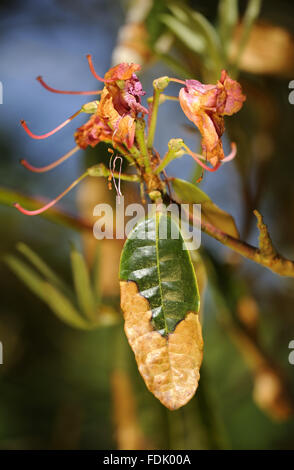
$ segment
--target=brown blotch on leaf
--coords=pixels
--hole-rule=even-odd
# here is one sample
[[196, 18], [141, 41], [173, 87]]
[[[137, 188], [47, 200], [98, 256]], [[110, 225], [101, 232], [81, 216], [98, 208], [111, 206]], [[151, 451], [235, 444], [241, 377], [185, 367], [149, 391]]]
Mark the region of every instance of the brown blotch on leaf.
[[195, 394], [200, 376], [199, 372], [203, 355], [203, 342], [200, 322], [196, 312], [189, 312], [184, 320], [177, 325], [174, 332], [164, 337], [152, 327], [151, 321], [152, 313], [148, 301], [138, 292], [138, 288], [135, 282], [120, 281], [121, 293], [121, 306], [124, 314], [125, 324], [125, 333], [134, 352], [139, 370], [148, 388], [162, 404], [171, 410], [177, 409], [185, 405]]

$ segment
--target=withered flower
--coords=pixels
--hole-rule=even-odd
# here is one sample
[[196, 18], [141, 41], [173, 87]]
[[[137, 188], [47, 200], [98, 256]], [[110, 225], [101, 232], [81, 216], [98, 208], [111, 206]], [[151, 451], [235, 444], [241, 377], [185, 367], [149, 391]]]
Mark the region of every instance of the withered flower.
[[86, 148], [88, 144], [93, 147], [99, 142], [110, 138], [115, 142], [126, 144], [128, 148], [132, 147], [134, 143], [136, 120], [138, 113], [146, 114], [149, 111], [141, 105], [141, 96], [145, 95], [141, 83], [134, 72], [140, 69], [139, 64], [130, 64], [122, 63], [110, 69], [105, 75], [104, 80], [95, 73], [90, 56], [88, 58], [91, 70], [94, 76], [100, 81], [105, 83], [95, 115], [91, 117], [87, 123], [79, 129], [75, 135], [76, 141], [81, 148]]
[[[146, 114], [149, 111], [141, 105], [141, 98], [145, 93], [140, 82], [135, 73], [140, 67], [139, 65], [122, 63], [112, 68], [106, 73], [104, 78], [101, 78], [94, 69], [91, 56], [87, 56], [91, 72], [97, 80], [104, 82], [104, 86], [103, 90], [88, 91], [65, 91], [56, 89], [47, 85], [41, 77], [36, 78], [43, 87], [54, 93], [65, 94], [80, 95], [101, 94], [101, 100], [88, 103], [66, 120], [51, 131], [41, 135], [37, 135], [30, 131], [25, 121], [20, 121], [23, 127], [30, 137], [37, 139], [44, 139], [54, 134], [60, 130], [70, 122], [83, 111], [92, 115], [85, 124], [78, 128], [75, 134], [76, 147], [71, 150], [56, 161], [46, 166], [40, 167], [34, 167], [24, 159], [20, 162], [28, 169], [37, 173], [48, 171], [54, 168], [69, 158], [80, 149], [85, 149], [89, 146], [94, 147], [101, 141], [112, 142], [114, 145], [119, 143], [123, 147], [131, 148], [134, 144], [136, 121], [138, 113]], [[51, 207], [73, 188], [82, 179], [87, 176], [87, 172], [72, 183], [65, 191], [52, 201], [41, 208], [34, 211], [30, 211], [23, 208], [18, 204], [14, 204], [18, 210], [28, 215], [36, 215], [41, 213]]]
[[113, 130], [115, 138], [120, 141], [124, 141], [129, 148], [133, 146], [135, 134], [136, 120], [138, 113], [147, 114], [148, 110], [141, 105], [141, 96], [145, 95], [141, 83], [134, 72], [140, 69], [139, 64], [127, 64], [123, 63], [112, 68], [106, 73], [104, 78], [105, 86], [102, 92], [101, 99], [98, 108], [98, 115], [104, 123], [106, 123]]
[[205, 85], [196, 80], [186, 80], [186, 86], [180, 90], [179, 97], [180, 103], [183, 110], [186, 115], [198, 128], [201, 134], [202, 138], [201, 144], [204, 157], [215, 167], [219, 162], [225, 158], [221, 138], [225, 130], [224, 121], [224, 116], [236, 113], [240, 110], [246, 98], [242, 93], [241, 85], [236, 81], [230, 78], [225, 70], [223, 70], [220, 79], [216, 85]]

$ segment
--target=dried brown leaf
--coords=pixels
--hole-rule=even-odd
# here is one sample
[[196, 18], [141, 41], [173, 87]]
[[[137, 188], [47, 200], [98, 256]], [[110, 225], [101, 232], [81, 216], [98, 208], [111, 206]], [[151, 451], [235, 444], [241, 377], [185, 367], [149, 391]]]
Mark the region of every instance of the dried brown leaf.
[[124, 313], [125, 323], [125, 331], [136, 358], [139, 370], [149, 390], [160, 400], [163, 405], [172, 410], [178, 409], [187, 403], [195, 394], [200, 376], [199, 371], [203, 355], [203, 342], [201, 328], [198, 315], [194, 312], [189, 312], [184, 320], [177, 325], [174, 332], [165, 337], [156, 331], [150, 322], [152, 314], [148, 302], [139, 292], [135, 282], [121, 281], [121, 306]]

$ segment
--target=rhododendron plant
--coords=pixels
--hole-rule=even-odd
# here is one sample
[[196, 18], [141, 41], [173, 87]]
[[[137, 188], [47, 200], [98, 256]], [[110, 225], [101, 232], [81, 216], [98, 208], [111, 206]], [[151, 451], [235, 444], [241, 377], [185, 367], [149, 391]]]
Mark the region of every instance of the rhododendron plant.
[[[40, 135], [32, 133], [25, 121], [20, 122], [31, 138], [42, 139], [49, 137], [61, 129], [81, 113], [90, 114], [88, 121], [77, 129], [74, 135], [76, 146], [56, 161], [44, 167], [35, 167], [23, 159], [22, 164], [28, 169], [35, 172], [45, 172], [61, 164], [79, 150], [97, 146], [101, 142], [108, 144], [110, 155], [108, 168], [99, 162], [91, 167], [56, 198], [39, 209], [29, 211], [16, 202], [15, 207], [21, 212], [28, 215], [38, 215], [50, 208], [82, 180], [87, 176], [102, 177], [113, 180], [117, 195], [121, 196], [121, 179], [141, 184], [141, 201], [148, 197], [155, 203], [155, 210], [139, 221], [127, 237], [121, 256], [119, 274], [121, 293], [121, 302], [125, 323], [125, 331], [136, 358], [139, 370], [149, 390], [170, 410], [178, 409], [189, 401], [196, 391], [198, 385], [203, 352], [202, 330], [199, 318], [200, 292], [194, 267], [182, 224], [167, 212], [166, 207], [172, 202], [176, 207], [182, 203], [188, 206], [187, 217], [192, 225], [196, 223], [189, 204], [202, 204], [201, 229], [205, 232], [234, 250], [280, 274], [293, 276], [293, 263], [279, 256], [273, 246], [269, 234], [260, 214], [256, 212], [260, 234], [260, 245], [258, 249], [241, 241], [233, 218], [214, 204], [206, 194], [195, 184], [167, 176], [165, 168], [172, 160], [188, 154], [199, 164], [203, 171], [215, 172], [224, 164], [234, 159], [237, 153], [237, 145], [232, 141], [230, 155], [224, 156], [222, 139], [225, 129], [225, 117], [233, 115], [240, 111], [246, 98], [242, 91], [241, 85], [223, 69], [216, 84], [204, 84], [197, 80], [182, 80], [165, 76], [153, 81], [154, 96], [147, 99], [148, 109], [141, 101], [145, 94], [137, 74], [140, 69], [140, 65], [122, 63], [110, 69], [103, 78], [97, 74], [90, 55], [87, 55], [90, 69], [95, 78], [103, 84], [103, 89], [89, 92], [67, 91], [57, 90], [47, 85], [40, 76], [37, 80], [50, 92], [89, 95], [98, 95], [98, 99], [85, 104], [74, 114], [50, 132]], [[200, 133], [202, 153], [194, 153], [179, 135], [168, 142], [168, 149], [162, 160], [154, 147], [154, 140], [158, 119], [159, 104], [170, 100], [178, 102], [187, 118], [194, 123]], [[178, 96], [165, 95], [164, 91], [172, 81], [181, 86]], [[122, 173], [123, 158], [134, 168], [133, 173]], [[119, 170], [115, 171], [118, 160]]]

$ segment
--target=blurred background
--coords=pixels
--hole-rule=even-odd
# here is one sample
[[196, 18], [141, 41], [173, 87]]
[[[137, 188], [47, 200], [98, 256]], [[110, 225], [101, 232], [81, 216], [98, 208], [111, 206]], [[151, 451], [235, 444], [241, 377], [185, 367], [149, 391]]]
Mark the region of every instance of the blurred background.
[[[35, 133], [47, 132], [78, 110], [86, 97], [48, 93], [35, 79], [39, 74], [54, 88], [73, 90], [90, 90], [98, 87], [89, 71], [85, 54], [92, 53], [98, 74], [103, 75], [110, 66], [121, 61], [137, 62], [142, 65], [141, 79], [148, 96], [152, 93], [152, 79], [162, 75], [195, 78], [214, 84], [224, 67], [241, 82], [247, 97], [243, 110], [227, 122], [226, 147], [231, 139], [238, 143], [238, 158], [214, 174], [206, 174], [200, 186], [216, 204], [235, 218], [242, 239], [256, 245], [258, 233], [252, 209], [259, 209], [270, 229], [275, 248], [286, 257], [294, 259], [293, 121], [294, 106], [289, 103], [289, 83], [294, 77], [294, 4], [289, 0], [245, 1], [91, 0], [0, 1], [0, 80], [3, 85], [3, 102], [0, 106], [0, 181], [1, 255], [0, 340], [3, 345], [3, 362], [0, 366], [0, 449], [294, 449], [294, 366], [289, 363], [289, 342], [294, 339], [293, 280], [279, 277], [262, 267], [241, 258], [215, 241], [203, 235], [201, 250], [195, 257], [196, 272], [202, 293], [202, 318], [205, 347], [199, 389], [190, 404], [175, 412], [167, 411], [146, 389], [123, 333], [119, 307], [118, 264], [122, 243], [115, 240], [96, 241], [92, 234], [94, 206], [100, 202], [114, 202], [115, 192], [108, 190], [106, 181], [92, 178], [84, 182], [45, 217], [27, 218], [10, 206], [17, 200], [27, 205], [55, 197], [91, 164], [108, 159], [105, 145], [76, 155], [57, 169], [43, 175], [30, 173], [18, 163], [24, 157], [37, 167], [50, 163], [75, 146], [73, 133], [87, 118], [81, 115], [60, 132], [46, 140], [34, 141], [23, 131], [19, 121], [24, 118]], [[160, 108], [155, 147], [162, 156], [171, 137], [183, 137], [188, 145], [198, 149], [199, 132], [192, 128], [176, 103], [170, 102]], [[200, 173], [191, 159], [184, 157], [168, 166], [168, 174], [195, 182]], [[93, 328], [84, 329], [80, 283], [91, 283], [92, 308], [86, 312], [92, 320]], [[125, 199], [138, 200], [136, 189], [130, 184], [124, 186]], [[178, 92], [178, 86], [170, 86], [169, 95]]]

